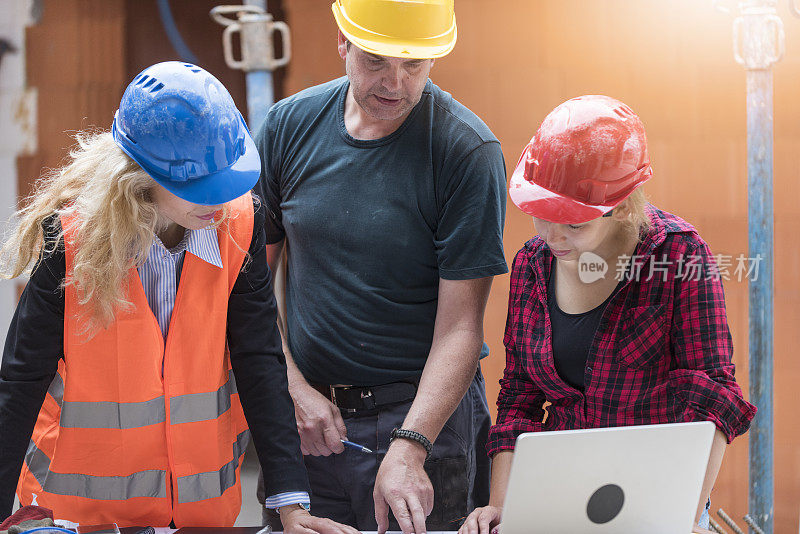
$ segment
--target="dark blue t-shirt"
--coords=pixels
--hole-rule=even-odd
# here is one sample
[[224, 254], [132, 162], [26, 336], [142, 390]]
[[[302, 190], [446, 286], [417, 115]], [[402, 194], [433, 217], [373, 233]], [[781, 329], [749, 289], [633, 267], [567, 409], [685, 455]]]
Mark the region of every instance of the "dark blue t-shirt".
[[481, 278], [508, 272], [501, 243], [505, 209], [505, 166], [498, 140], [478, 117], [429, 80], [419, 101], [403, 124], [393, 133], [378, 140], [358, 140], [349, 135], [344, 125], [344, 104], [349, 82], [345, 77], [303, 91], [272, 106], [255, 139], [262, 158], [262, 177], [257, 187], [270, 212], [266, 225], [267, 240], [272, 244], [286, 237], [288, 250], [287, 303], [288, 342], [294, 360], [307, 380], [332, 384], [376, 385], [420, 375], [430, 350], [436, 313], [439, 278], [458, 280]]

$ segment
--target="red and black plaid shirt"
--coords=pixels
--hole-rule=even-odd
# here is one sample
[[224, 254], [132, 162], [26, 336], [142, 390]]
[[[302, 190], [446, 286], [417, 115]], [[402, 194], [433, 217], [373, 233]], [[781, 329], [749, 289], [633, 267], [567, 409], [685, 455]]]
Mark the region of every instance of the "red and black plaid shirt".
[[[627, 283], [612, 297], [604, 311], [586, 363], [584, 392], [573, 388], [560, 377], [554, 366], [547, 301], [547, 285], [552, 255], [546, 244], [538, 236], [526, 243], [515, 257], [511, 278], [508, 317], [504, 339], [507, 360], [498, 401], [497, 423], [491, 428], [487, 449], [490, 455], [504, 449], [513, 449], [517, 435], [529, 432], [711, 420], [725, 433], [729, 441], [746, 431], [757, 409], [745, 400], [733, 374], [732, 343], [727, 321], [723, 289], [717, 266], [708, 247], [690, 223], [650, 206], [647, 211], [653, 225], [638, 245], [630, 269], [626, 272]], [[543, 404], [549, 402], [546, 420]]]

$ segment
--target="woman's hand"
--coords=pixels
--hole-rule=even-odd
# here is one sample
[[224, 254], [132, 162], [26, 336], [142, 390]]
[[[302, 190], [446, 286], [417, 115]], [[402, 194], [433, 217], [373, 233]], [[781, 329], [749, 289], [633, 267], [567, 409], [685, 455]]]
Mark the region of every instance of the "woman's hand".
[[490, 505], [474, 510], [467, 518], [459, 530], [457, 534], [497, 534], [498, 530], [497, 528], [500, 523], [502, 515], [502, 508]]
[[360, 534], [357, 530], [347, 525], [344, 525], [325, 518], [315, 517], [298, 505], [289, 505], [281, 508], [280, 513], [280, 517], [283, 527], [283, 533], [288, 534]]

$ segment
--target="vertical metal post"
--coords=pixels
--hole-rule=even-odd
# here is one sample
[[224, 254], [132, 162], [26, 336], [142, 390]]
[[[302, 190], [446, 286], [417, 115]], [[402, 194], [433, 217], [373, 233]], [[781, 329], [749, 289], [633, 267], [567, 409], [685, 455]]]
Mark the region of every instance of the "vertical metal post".
[[[257, 128], [274, 102], [274, 92], [272, 72], [268, 69], [246, 71], [246, 94], [248, 110], [248, 123], [251, 130]], [[264, 13], [268, 12], [266, 0], [244, 0], [243, 4], [260, 8]]]
[[749, 473], [750, 477], [749, 514], [767, 534], [773, 534], [774, 496], [773, 434], [773, 191], [773, 87], [771, 66], [782, 58], [784, 45], [783, 24], [776, 11], [777, 0], [741, 0], [740, 5], [741, 14], [734, 23], [734, 54], [737, 61], [747, 69], [747, 110], [749, 259], [759, 259], [757, 274], [749, 278], [749, 365], [750, 399], [759, 409], [750, 429]]
[[750, 447], [749, 468], [750, 485], [749, 498], [749, 512], [766, 533], [773, 533], [774, 498], [773, 431], [773, 201], [773, 132], [773, 95], [772, 74], [771, 70], [752, 70], [747, 72], [748, 178], [749, 258], [762, 258], [757, 280], [749, 282], [749, 355], [750, 399], [759, 409], [749, 432]]
[[257, 129], [266, 116], [267, 112], [274, 102], [274, 92], [272, 74], [270, 71], [258, 70], [260, 71], [251, 71], [246, 73], [246, 92], [248, 111], [248, 124], [251, 130]]
[[[266, 13], [266, 0], [245, 0], [243, 5], [215, 6], [210, 13], [211, 17], [225, 27], [223, 34], [223, 52], [227, 66], [231, 68], [244, 70], [246, 74], [248, 121], [251, 130], [257, 128], [274, 102], [274, 94], [272, 70], [287, 65], [290, 59], [291, 45], [289, 28], [284, 22], [274, 21], [271, 15]], [[241, 45], [241, 60], [234, 59], [232, 35], [239, 32]], [[273, 40], [275, 32], [280, 33], [283, 51], [282, 58], [275, 58]], [[225, 16], [235, 14], [237, 18], [232, 19]]]

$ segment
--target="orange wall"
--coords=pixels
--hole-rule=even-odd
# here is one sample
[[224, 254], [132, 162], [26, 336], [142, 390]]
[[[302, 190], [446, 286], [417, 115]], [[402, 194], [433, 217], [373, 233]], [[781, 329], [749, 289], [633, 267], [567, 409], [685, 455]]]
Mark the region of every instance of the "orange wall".
[[38, 149], [36, 153], [17, 158], [20, 198], [27, 196], [35, 179], [45, 167], [56, 168], [74, 141], [69, 135], [78, 130], [98, 125], [109, 126], [125, 85], [124, 58], [124, 9], [121, 1], [93, 0], [62, 0], [58, 2], [48, 2], [43, 6], [41, 21], [26, 29], [26, 85], [37, 88], [37, 127]]
[[[717, 254], [747, 254], [747, 214], [745, 72], [732, 58], [732, 18], [712, 10], [711, 0], [505, 0], [501, 1], [457, 0], [459, 42], [453, 54], [436, 62], [431, 78], [483, 118], [502, 142], [508, 168], [514, 166], [521, 151], [547, 113], [565, 99], [585, 93], [605, 93], [625, 101], [639, 113], [647, 126], [656, 177], [645, 187], [654, 203], [693, 222]], [[776, 532], [797, 532], [800, 500], [800, 437], [793, 413], [800, 401], [795, 384], [800, 378], [800, 359], [794, 355], [800, 342], [800, 276], [800, 248], [793, 245], [800, 226], [800, 191], [796, 185], [800, 147], [800, 104], [795, 97], [800, 81], [800, 21], [790, 16], [783, 1], [780, 13], [786, 25], [787, 55], [775, 68], [775, 346]], [[293, 34], [294, 56], [286, 75], [284, 91], [286, 95], [344, 73], [335, 49], [336, 30], [328, 2], [317, 0], [291, 0], [283, 5]], [[729, 448], [712, 503], [741, 519], [747, 508], [747, 438], [740, 438]], [[484, 364], [490, 405], [496, 397], [503, 366], [502, 330], [505, 322], [508, 276], [495, 280], [486, 319], [486, 337], [493, 354]], [[747, 284], [733, 280], [725, 283], [730, 324], [734, 339], [740, 384], [747, 389]], [[530, 220], [510, 203], [504, 234], [507, 260], [534, 233]]]

